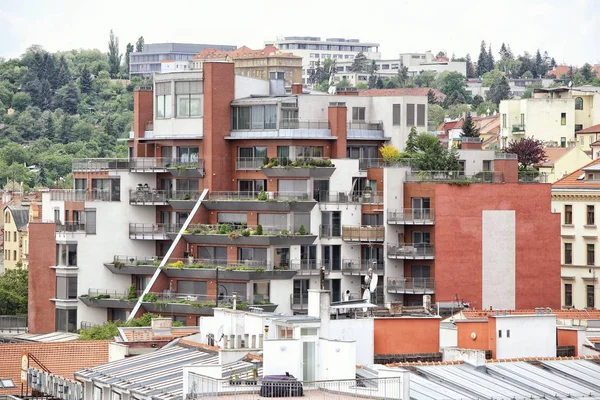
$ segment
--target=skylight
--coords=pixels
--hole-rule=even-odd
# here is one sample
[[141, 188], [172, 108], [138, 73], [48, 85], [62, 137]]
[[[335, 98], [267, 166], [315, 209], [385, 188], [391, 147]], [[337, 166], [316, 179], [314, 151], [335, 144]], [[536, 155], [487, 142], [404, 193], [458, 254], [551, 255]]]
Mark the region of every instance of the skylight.
[[14, 388], [15, 386], [15, 385], [11, 379], [0, 379], [0, 388]]

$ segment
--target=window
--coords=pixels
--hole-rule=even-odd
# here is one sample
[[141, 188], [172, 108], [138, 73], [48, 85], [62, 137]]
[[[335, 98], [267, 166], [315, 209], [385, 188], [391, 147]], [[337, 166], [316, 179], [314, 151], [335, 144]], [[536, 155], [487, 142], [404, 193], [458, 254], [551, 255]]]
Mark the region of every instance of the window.
[[267, 186], [266, 185], [266, 180], [262, 180], [238, 180], [238, 190], [241, 192], [248, 192], [253, 193], [251, 192], [257, 193], [261, 191], [266, 190]]
[[185, 197], [186, 193], [190, 197], [195, 196], [198, 191], [199, 193], [199, 183], [197, 179], [177, 179], [176, 183], [176, 187], [177, 191], [181, 195]]
[[177, 294], [185, 294], [206, 295], [207, 293], [207, 281], [179, 280], [177, 282]]
[[323, 211], [321, 214], [322, 228], [321, 232], [321, 236], [326, 237], [341, 237], [341, 211]]
[[310, 233], [310, 213], [304, 213], [294, 212], [292, 216], [293, 220], [292, 228], [294, 232], [298, 232], [299, 231], [301, 226], [305, 226], [304, 227], [306, 233]]
[[594, 264], [595, 266], [595, 245], [593, 244], [587, 244], [587, 265], [593, 266]]
[[509, 338], [510, 338], [510, 330], [507, 330], [506, 333], [506, 337]]
[[507, 118], [506, 113], [503, 113], [502, 116], [502, 128], [506, 128], [507, 126], [507, 122], [506, 124]]
[[415, 125], [415, 104], [407, 104], [406, 107], [407, 110], [406, 115], [406, 119], [407, 127], [411, 127]]
[[10, 212], [7, 211], [5, 215], [6, 215], [5, 219], [7, 223], [8, 223], [12, 222], [10, 220]]
[[498, 337], [501, 338], [502, 338], [502, 330], [498, 330]]
[[382, 226], [383, 224], [383, 214], [362, 214], [362, 225], [367, 226]]
[[491, 171], [491, 161], [489, 160], [484, 160], [482, 163], [482, 171]]
[[587, 307], [589, 308], [593, 308], [595, 304], [595, 286], [593, 285], [587, 285], [586, 290], [587, 288]]
[[72, 267], [77, 266], [77, 244], [57, 244], [57, 256], [56, 265], [63, 267]]
[[16, 242], [17, 242], [17, 231], [14, 231], [13, 234], [13, 241]]
[[177, 156], [179, 160], [182, 164], [198, 164], [199, 156], [199, 147], [195, 146], [181, 146], [177, 148]]
[[425, 104], [418, 104], [417, 107], [417, 126], [425, 126]]
[[304, 193], [308, 192], [307, 180], [298, 180], [278, 179], [278, 192], [287, 192]]
[[583, 110], [583, 99], [581, 97], [577, 97], [575, 100], [575, 110]]
[[171, 86], [171, 82], [165, 82], [161, 83], [155, 83], [156, 97], [156, 118], [171, 118], [172, 114], [172, 105]]
[[352, 120], [355, 121], [365, 121], [365, 107], [353, 107], [352, 110]]
[[197, 258], [203, 260], [207, 260], [211, 261], [218, 260], [227, 260], [227, 247], [208, 246], [204, 247], [197, 247]]
[[430, 241], [431, 235], [430, 237], [430, 232], [413, 231], [412, 234], [412, 243], [415, 244], [427, 244], [431, 243]]
[[561, 137], [561, 148], [566, 148], [566, 137]]
[[565, 207], [564, 212], [565, 210], [564, 217], [564, 224], [567, 225], [571, 225], [572, 223], [572, 205], [565, 205]]
[[595, 225], [595, 209], [594, 205], [588, 205], [587, 208], [587, 225]]
[[269, 301], [270, 295], [270, 282], [253, 282], [253, 290], [254, 298], [251, 304], [260, 304], [261, 301]]
[[263, 248], [246, 248], [240, 247], [242, 248], [238, 248], [238, 260], [243, 261], [258, 261], [256, 262], [266, 263], [267, 259], [267, 249]]
[[232, 130], [251, 130], [276, 129], [277, 115], [277, 105], [256, 105], [258, 106], [244, 107], [232, 107]]
[[203, 115], [202, 104], [202, 96], [203, 90], [202, 85], [202, 81], [187, 81], [183, 82], [175, 82], [176, 106], [176, 117], [199, 117]]
[[288, 214], [276, 214], [258, 213], [258, 223], [264, 227], [262, 228], [268, 227], [272, 227], [278, 230], [287, 229], [288, 224], [288, 220], [287, 218]]
[[219, 224], [230, 224], [235, 226], [239, 226], [247, 223], [247, 213], [239, 213], [221, 212], [217, 213], [217, 219]]
[[[63, 332], [75, 332], [77, 327], [77, 309], [56, 309], [55, 316], [55, 325], [56, 331]], [[95, 395], [93, 399], [96, 399]]]
[[[583, 125], [581, 124], [575, 124], [575, 132], [579, 131], [583, 129]], [[584, 138], [582, 135], [582, 145], [583, 143]], [[591, 140], [591, 137], [590, 138]]]
[[566, 113], [561, 113], [561, 125], [566, 125]]
[[571, 307], [572, 305], [572, 284], [565, 284], [564, 287], [564, 305], [568, 307]]
[[104, 178], [102, 179], [92, 179], [92, 196], [93, 200], [100, 201], [120, 201], [120, 178]]
[[[279, 72], [271, 71], [273, 72], [269, 72], [269, 79], [274, 80], [284, 80], [285, 76], [285, 73], [283, 72]], [[316, 54], [315, 55], [318, 59], [318, 54]]]
[[15, 250], [13, 250], [13, 260], [17, 260], [17, 251]]
[[76, 190], [87, 190], [88, 180], [86, 179], [81, 179], [77, 178], [79, 179], [74, 179], [75, 187]]
[[77, 276], [56, 276], [56, 299], [77, 299]]
[[564, 246], [564, 264], [569, 265], [573, 264], [572, 263], [572, 243], [565, 243]]
[[401, 105], [399, 104], [393, 104], [393, 116], [392, 114], [393, 120], [393, 125], [398, 126], [401, 124]]

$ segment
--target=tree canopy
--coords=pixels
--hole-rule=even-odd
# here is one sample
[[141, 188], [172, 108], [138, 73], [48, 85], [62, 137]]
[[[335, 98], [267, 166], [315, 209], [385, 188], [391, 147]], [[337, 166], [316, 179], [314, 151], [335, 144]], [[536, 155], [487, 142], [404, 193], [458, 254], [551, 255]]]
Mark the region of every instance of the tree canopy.
[[28, 307], [28, 273], [26, 269], [19, 268], [7, 270], [0, 277], [0, 315], [9, 315], [26, 314]]
[[[151, 326], [151, 319], [161, 317], [160, 315], [149, 313], [145, 313], [142, 317], [133, 319], [130, 321], [125, 322], [119, 320], [107, 322], [101, 325], [94, 326], [88, 329], [82, 330], [79, 333], [79, 340], [109, 340], [119, 335], [118, 328], [121, 327], [147, 327]], [[182, 322], [173, 322], [173, 326], [182, 326]]]
[[526, 169], [541, 162], [545, 159], [546, 156], [542, 141], [532, 138], [524, 138], [517, 141], [513, 140], [507, 145], [506, 152], [509, 153], [516, 154], [521, 168]]

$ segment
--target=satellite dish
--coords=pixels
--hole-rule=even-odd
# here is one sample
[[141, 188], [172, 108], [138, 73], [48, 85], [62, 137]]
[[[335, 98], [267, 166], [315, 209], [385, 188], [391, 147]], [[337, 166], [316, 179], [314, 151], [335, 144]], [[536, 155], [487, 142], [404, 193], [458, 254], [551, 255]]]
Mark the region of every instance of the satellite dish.
[[[365, 289], [365, 290], [362, 297], [364, 299], [362, 300], [366, 300], [370, 301], [371, 293], [369, 289]], [[362, 312], [367, 312], [367, 308], [366, 307], [362, 309], [364, 311]]]
[[374, 293], [377, 287], [378, 279], [378, 275], [375, 273], [373, 273], [370, 284], [370, 291]]
[[216, 338], [215, 338], [217, 342], [220, 342], [224, 335], [224, 328], [222, 324], [218, 329], [217, 331]]
[[568, 86], [570, 89], [573, 85], [573, 82], [571, 81], [569, 81]]
[[366, 275], [364, 279], [365, 285], [369, 285], [371, 281], [371, 277], [370, 275]]

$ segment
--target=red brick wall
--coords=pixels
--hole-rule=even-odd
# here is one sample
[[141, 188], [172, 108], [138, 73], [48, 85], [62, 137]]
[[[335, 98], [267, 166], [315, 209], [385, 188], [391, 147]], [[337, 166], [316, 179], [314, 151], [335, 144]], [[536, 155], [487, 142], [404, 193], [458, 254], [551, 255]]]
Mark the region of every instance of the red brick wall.
[[411, 198], [423, 197], [424, 198], [431, 198], [430, 203], [432, 208], [436, 207], [435, 206], [435, 190], [436, 184], [430, 183], [404, 183], [404, 208], [407, 209], [411, 208]]
[[203, 138], [204, 144], [205, 176], [205, 187], [209, 188], [214, 191], [226, 191], [233, 190], [232, 179], [234, 161], [231, 156], [229, 145], [224, 138], [230, 134], [231, 128], [230, 105], [234, 97], [234, 68], [232, 63], [209, 63], [204, 63], [204, 134]]
[[579, 343], [578, 342], [578, 331], [573, 329], [565, 329], [557, 328], [557, 346], [575, 346], [575, 356], [578, 356]]
[[494, 161], [494, 172], [499, 172], [503, 173], [504, 182], [511, 183], [518, 182], [518, 161], [513, 159], [498, 159]]
[[341, 107], [328, 107], [328, 119], [330, 126], [332, 136], [336, 136], [337, 138], [333, 145], [332, 158], [345, 158], [347, 151], [347, 109], [346, 105]]
[[436, 318], [376, 318], [374, 321], [374, 354], [404, 354], [427, 353], [438, 352], [440, 344], [440, 320]]
[[55, 332], [55, 309], [54, 304], [50, 299], [56, 297], [56, 275], [54, 270], [49, 267], [56, 265], [56, 250], [55, 225], [50, 223], [41, 223], [31, 222], [29, 225], [29, 240], [33, 251], [30, 252], [29, 266], [28, 273], [29, 277], [28, 290], [28, 320], [29, 332], [37, 334]]
[[146, 124], [153, 121], [153, 91], [134, 91], [134, 119], [133, 123], [134, 139], [134, 157], [142, 156], [146, 156], [146, 154], [139, 154], [146, 148], [138, 142], [138, 138], [143, 138], [145, 130]]
[[516, 273], [515, 293], [517, 309], [529, 309], [537, 307], [561, 308], [560, 285], [560, 215], [551, 213], [550, 184], [528, 184], [506, 183], [504, 184], [473, 184], [461, 187], [447, 184], [435, 184], [435, 235], [433, 239], [435, 251], [436, 301], [451, 301], [457, 298], [470, 303], [475, 309], [482, 305], [482, 210], [516, 210]]

